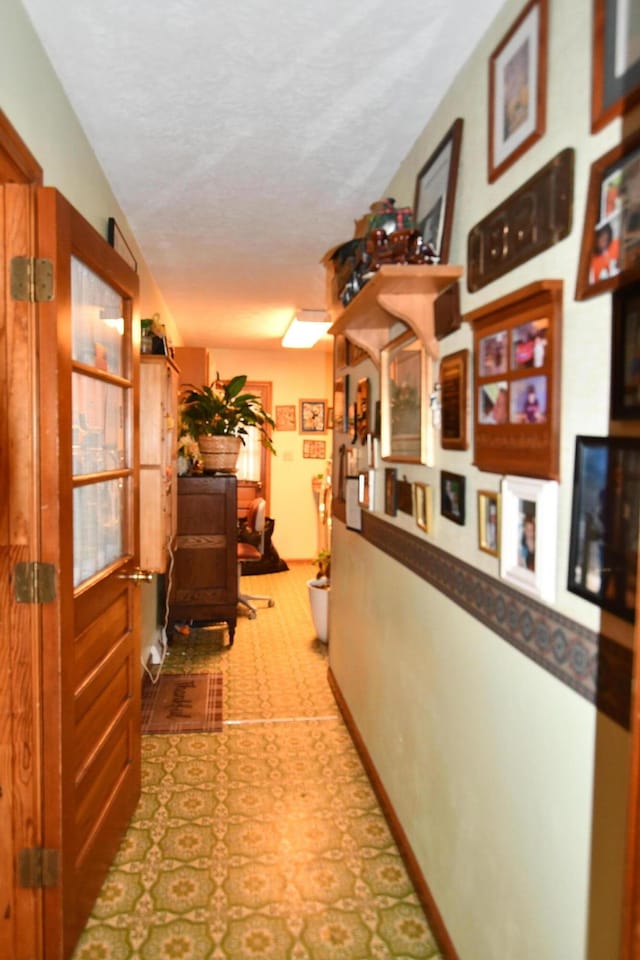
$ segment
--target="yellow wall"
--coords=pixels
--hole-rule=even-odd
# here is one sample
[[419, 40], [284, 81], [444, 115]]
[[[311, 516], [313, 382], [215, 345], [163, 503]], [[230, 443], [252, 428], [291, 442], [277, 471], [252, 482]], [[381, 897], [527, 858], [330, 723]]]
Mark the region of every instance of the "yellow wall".
[[[298, 404], [300, 399], [326, 399], [328, 405], [333, 406], [332, 353], [305, 350], [237, 351], [214, 348], [210, 352], [211, 370], [220, 372], [223, 379], [245, 372], [251, 380], [271, 381], [273, 385], [273, 409], [277, 405], [296, 405], [297, 431], [276, 431], [274, 438], [277, 455], [271, 459], [271, 496], [270, 513], [276, 522], [273, 541], [280, 555], [286, 559], [310, 559], [318, 552], [317, 529], [317, 502], [312, 491], [311, 482], [313, 477], [325, 471], [331, 454], [331, 434], [304, 435], [299, 432]], [[304, 459], [302, 455], [304, 437], [326, 441], [327, 460]]]
[[[628, 735], [565, 685], [534, 664], [436, 590], [340, 524], [334, 522], [330, 663], [416, 854], [462, 960], [614, 960], [618, 953], [626, 793]], [[524, 4], [509, 0], [445, 97], [385, 192], [401, 204], [412, 203], [416, 174], [458, 115], [465, 119], [450, 261], [465, 264], [468, 230], [566, 146], [576, 149], [574, 221], [570, 237], [471, 296], [462, 287], [462, 311], [469, 311], [540, 278], [564, 279], [561, 475], [557, 559], [557, 609], [591, 629], [599, 630], [602, 611], [566, 590], [575, 434], [608, 434], [611, 299], [607, 294], [579, 303], [573, 301], [590, 163], [620, 139], [620, 124], [616, 121], [596, 136], [590, 136], [591, 5], [579, 0], [550, 3], [550, 37], [546, 135], [492, 185], [487, 182], [487, 63], [492, 53]], [[477, 548], [476, 490], [499, 489], [500, 477], [473, 468], [473, 452], [442, 451], [437, 441], [435, 468], [401, 465], [399, 474], [434, 485], [435, 529], [426, 539], [497, 578], [498, 561]], [[467, 481], [467, 523], [462, 528], [439, 516], [438, 483], [441, 468], [465, 474]], [[467, 324], [440, 343], [442, 355], [473, 346], [471, 328]], [[610, 616], [605, 631], [623, 643], [632, 641], [629, 626]], [[365, 374], [351, 369], [352, 383], [361, 375], [371, 376], [374, 401], [378, 395], [377, 377], [370, 363]], [[420, 536], [413, 519], [399, 514], [393, 522]], [[382, 466], [377, 479], [376, 509], [382, 511]]]

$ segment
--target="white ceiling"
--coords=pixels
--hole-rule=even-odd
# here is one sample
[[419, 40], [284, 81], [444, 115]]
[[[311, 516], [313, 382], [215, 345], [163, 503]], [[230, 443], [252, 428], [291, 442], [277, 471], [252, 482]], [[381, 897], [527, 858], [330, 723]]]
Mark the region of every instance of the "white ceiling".
[[380, 196], [428, 120], [457, 71], [484, 32], [503, 0], [245, 0], [22, 0], [175, 318], [186, 345], [276, 347], [294, 308], [324, 308], [325, 287], [320, 258], [329, 247], [353, 236], [353, 222]]

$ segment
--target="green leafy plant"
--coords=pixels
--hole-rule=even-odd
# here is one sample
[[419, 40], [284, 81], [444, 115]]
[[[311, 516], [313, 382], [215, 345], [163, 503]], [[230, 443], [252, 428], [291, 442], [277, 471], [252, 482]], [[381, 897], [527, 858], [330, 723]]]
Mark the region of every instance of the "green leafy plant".
[[218, 372], [216, 381], [208, 386], [196, 387], [188, 384], [187, 392], [183, 397], [180, 411], [183, 430], [196, 440], [202, 436], [235, 436], [240, 438], [244, 445], [248, 427], [255, 427], [259, 431], [261, 444], [275, 454], [269, 430], [275, 426], [274, 421], [264, 408], [258, 395], [242, 392], [248, 376], [239, 374], [226, 382], [221, 380]]

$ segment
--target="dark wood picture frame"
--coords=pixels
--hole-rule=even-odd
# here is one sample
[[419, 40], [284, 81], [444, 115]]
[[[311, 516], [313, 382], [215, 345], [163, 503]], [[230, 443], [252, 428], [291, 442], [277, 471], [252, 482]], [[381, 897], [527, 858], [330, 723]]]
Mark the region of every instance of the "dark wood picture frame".
[[448, 262], [463, 126], [463, 118], [457, 118], [419, 172], [416, 179], [414, 199], [414, 216], [417, 228], [421, 233], [425, 241], [430, 244], [439, 258], [440, 264]]
[[365, 445], [367, 435], [370, 431], [370, 383], [368, 378], [362, 378], [357, 381], [356, 398], [356, 408], [357, 434], [361, 444]]
[[591, 130], [594, 134], [616, 117], [625, 114], [640, 101], [640, 61], [636, 60], [630, 64], [626, 63], [626, 45], [629, 39], [628, 33], [619, 21], [621, 11], [627, 7], [618, 0], [593, 0], [593, 54]]
[[593, 163], [591, 167], [576, 288], [576, 299], [584, 299], [625, 285], [640, 278], [640, 132], [636, 131]]
[[632, 623], [635, 618], [635, 609], [637, 566], [638, 520], [640, 508], [640, 438], [577, 436], [576, 440], [568, 580], [568, 590]]
[[440, 504], [442, 516], [460, 525], [465, 525], [465, 496], [466, 480], [464, 475], [442, 470], [440, 477]]
[[530, 0], [489, 59], [488, 180], [493, 182], [524, 154], [544, 134], [546, 127], [548, 0]]
[[465, 349], [443, 357], [440, 363], [439, 375], [441, 403], [441, 445], [443, 449], [462, 450], [468, 449], [467, 411], [468, 379], [469, 351]]
[[562, 303], [562, 280], [542, 280], [534, 283], [466, 315], [474, 330], [474, 463], [479, 469], [501, 474], [513, 474], [544, 479], [559, 479], [560, 395]]
[[333, 408], [334, 416], [334, 429], [345, 433], [349, 431], [349, 375], [345, 374], [337, 377], [334, 383], [334, 404]]
[[384, 505], [385, 513], [390, 516], [396, 516], [397, 512], [397, 472], [396, 468], [385, 468], [384, 475], [385, 484], [384, 489]]
[[327, 428], [327, 401], [322, 399], [299, 399], [299, 433], [325, 433]]
[[114, 217], [109, 217], [107, 225], [107, 239], [112, 248], [118, 253], [133, 270], [137, 272], [138, 265], [137, 260], [125, 237], [116, 221]]
[[640, 419], [640, 281], [615, 291], [612, 300], [612, 321], [611, 402], [611, 418], [617, 420]]

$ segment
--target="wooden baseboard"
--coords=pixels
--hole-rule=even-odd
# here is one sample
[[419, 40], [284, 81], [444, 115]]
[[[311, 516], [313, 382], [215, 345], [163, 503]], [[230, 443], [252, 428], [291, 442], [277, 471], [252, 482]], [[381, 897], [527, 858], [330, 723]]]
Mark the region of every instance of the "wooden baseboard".
[[459, 960], [458, 954], [447, 930], [442, 917], [405, 833], [356, 724], [333, 673], [329, 667], [328, 679], [339, 709], [364, 767], [416, 891], [444, 960]]

